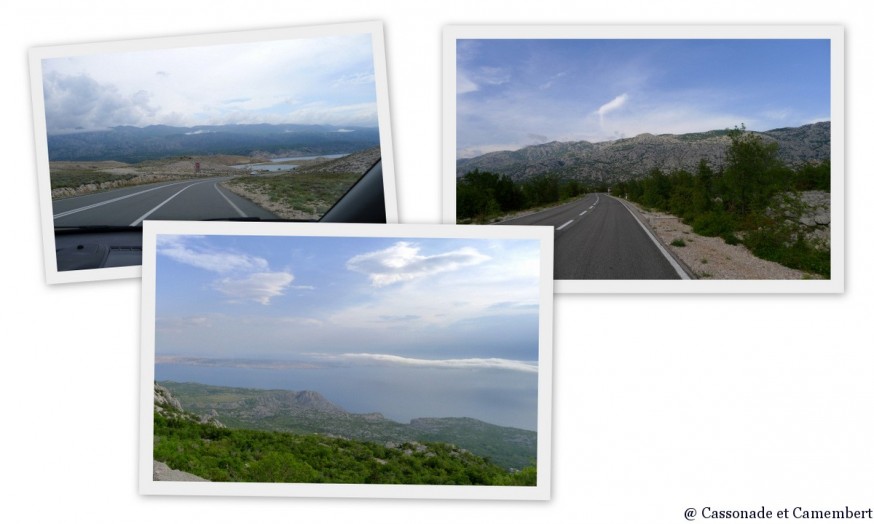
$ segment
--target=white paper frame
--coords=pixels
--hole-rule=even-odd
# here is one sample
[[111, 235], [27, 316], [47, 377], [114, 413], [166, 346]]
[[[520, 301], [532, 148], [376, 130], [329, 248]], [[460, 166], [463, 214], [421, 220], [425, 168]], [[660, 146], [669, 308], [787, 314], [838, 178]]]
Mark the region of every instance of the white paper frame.
[[675, 26], [446, 26], [443, 35], [443, 223], [456, 224], [456, 42], [460, 39], [766, 39], [830, 39], [831, 56], [831, 279], [824, 280], [556, 280], [555, 293], [842, 293], [844, 289], [845, 256], [844, 159], [844, 32], [842, 26], [830, 25], [786, 26], [733, 26], [715, 25]]
[[[553, 296], [553, 237], [551, 228], [538, 226], [474, 226], [464, 227], [440, 225], [263, 223], [226, 222], [145, 221], [143, 233], [143, 249], [141, 351], [139, 477], [139, 492], [148, 495], [199, 495], [387, 498], [525, 500], [549, 500], [551, 491]], [[533, 487], [505, 486], [448, 486], [251, 483], [153, 481], [153, 414], [155, 366], [156, 246], [156, 238], [158, 234], [179, 235], [220, 235], [333, 237], [527, 239], [539, 240], [540, 247], [539, 340], [537, 438], [537, 485]]]
[[398, 210], [393, 155], [384, 33], [382, 21], [349, 23], [209, 34], [31, 48], [29, 57], [37, 170], [46, 281], [51, 284], [141, 277], [141, 266], [64, 271], [58, 271], [55, 253], [55, 240], [43, 88], [42, 59], [84, 55], [204, 46], [278, 40], [314, 38], [359, 34], [371, 34], [382, 167], [383, 184], [387, 223], [398, 223]]

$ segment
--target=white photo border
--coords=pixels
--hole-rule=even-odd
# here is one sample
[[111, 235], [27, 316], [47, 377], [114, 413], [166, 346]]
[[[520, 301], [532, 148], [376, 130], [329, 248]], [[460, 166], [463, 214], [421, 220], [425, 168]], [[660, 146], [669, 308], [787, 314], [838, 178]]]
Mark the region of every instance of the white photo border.
[[302, 39], [362, 34], [371, 34], [379, 133], [382, 162], [382, 175], [387, 224], [399, 222], [392, 139], [384, 31], [382, 22], [377, 21], [345, 23], [205, 34], [39, 47], [30, 48], [28, 55], [36, 158], [46, 283], [51, 284], [130, 278], [138, 278], [142, 275], [141, 266], [63, 271], [58, 271], [55, 253], [55, 240], [43, 88], [42, 59], [97, 54], [256, 42], [276, 40]]
[[[552, 385], [553, 363], [553, 237], [551, 228], [540, 226], [475, 226], [461, 227], [450, 225], [260, 223], [244, 222], [147, 221], [143, 229], [143, 244], [140, 379], [140, 429], [138, 483], [140, 493], [146, 495], [282, 496], [299, 497], [531, 500], [549, 500], [551, 495]], [[452, 486], [320, 484], [153, 481], [153, 417], [155, 366], [156, 240], [158, 234], [177, 235], [218, 235], [336, 237], [487, 239], [527, 239], [539, 241], [540, 251], [539, 326], [537, 424], [537, 485], [532, 487], [510, 486]]]
[[537, 25], [477, 26], [450, 25], [443, 29], [443, 165], [443, 223], [450, 224], [456, 223], [456, 60], [456, 41], [461, 39], [830, 39], [831, 90], [831, 279], [825, 280], [556, 280], [555, 293], [840, 293], [844, 292], [845, 266], [845, 209], [844, 205], [845, 169], [845, 116], [844, 27], [839, 25], [772, 25], [606, 26], [541, 26]]

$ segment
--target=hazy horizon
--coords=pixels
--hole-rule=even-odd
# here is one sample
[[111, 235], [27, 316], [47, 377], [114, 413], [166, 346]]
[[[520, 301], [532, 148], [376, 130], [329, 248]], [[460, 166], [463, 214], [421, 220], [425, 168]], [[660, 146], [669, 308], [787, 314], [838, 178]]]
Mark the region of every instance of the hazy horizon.
[[743, 124], [748, 130], [763, 131], [830, 120], [830, 40], [798, 39], [459, 39], [456, 43], [456, 158], [468, 158], [496, 151], [513, 151], [532, 145], [558, 141], [579, 141], [600, 142], [644, 134], [681, 134], [734, 128]]
[[399, 422], [422, 417], [471, 417], [495, 424], [536, 430], [539, 347], [539, 242], [534, 240], [496, 239], [186, 236], [159, 235], [157, 245], [156, 288], [156, 380], [220, 381], [216, 385], [317, 391], [350, 412], [379, 412]]
[[[354, 129], [343, 129], [346, 128], [353, 128], [373, 130], [378, 130], [378, 125], [346, 125], [320, 124], [304, 124], [293, 122], [264, 123], [253, 123], [209, 124], [185, 125], [153, 124], [135, 125], [124, 124], [115, 126], [91, 129], [80, 129], [66, 130], [58, 132], [48, 133], [51, 135], [97, 132], [121, 128], [131, 127], [139, 129], [143, 129], [151, 127], [169, 127], [181, 129], [192, 129], [210, 127], [241, 126], [259, 126], [266, 125], [279, 127], [286, 126], [326, 127], [329, 128], [336, 127], [341, 129], [334, 131], [339, 133], [354, 132]], [[191, 134], [200, 134], [198, 133], [188, 133]]]

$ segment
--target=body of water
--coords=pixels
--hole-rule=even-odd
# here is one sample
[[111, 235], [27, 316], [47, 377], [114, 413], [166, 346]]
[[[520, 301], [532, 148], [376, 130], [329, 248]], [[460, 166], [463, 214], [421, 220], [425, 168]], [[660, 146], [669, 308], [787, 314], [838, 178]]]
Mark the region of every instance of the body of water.
[[281, 162], [297, 160], [309, 160], [321, 158], [328, 159], [335, 159], [344, 157], [349, 155], [346, 153], [341, 154], [322, 155], [308, 156], [286, 157], [281, 158], [277, 158], [271, 159], [271, 162]]
[[349, 154], [342, 154], [320, 155], [275, 158], [263, 163], [243, 164], [230, 166], [236, 169], [256, 171], [280, 172], [293, 170], [300, 166], [297, 164], [278, 164], [281, 162], [300, 161], [317, 159], [321, 158], [326, 159], [332, 159], [341, 158]]
[[355, 367], [330, 367], [306, 369], [278, 369], [246, 367], [214, 366], [168, 363], [155, 365], [155, 380], [162, 381], [193, 382], [211, 385], [262, 389], [307, 390], [316, 391], [335, 404], [352, 413], [378, 412], [395, 421], [407, 423], [413, 418], [434, 417], [473, 417], [493, 424], [537, 431], [537, 374], [492, 369], [486, 373], [462, 369], [401, 368], [377, 366]]

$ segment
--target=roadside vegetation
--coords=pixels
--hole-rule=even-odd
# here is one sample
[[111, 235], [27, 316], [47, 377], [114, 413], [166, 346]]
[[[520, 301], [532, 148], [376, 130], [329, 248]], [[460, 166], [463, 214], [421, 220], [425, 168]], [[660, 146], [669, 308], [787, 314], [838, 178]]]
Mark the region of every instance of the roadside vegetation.
[[211, 481], [378, 484], [479, 485], [512, 485], [531, 486], [536, 484], [536, 467], [532, 465], [519, 471], [506, 470], [481, 457], [474, 455], [451, 444], [410, 442], [388, 445], [317, 435], [300, 435], [282, 432], [226, 428], [207, 423], [200, 423], [166, 406], [163, 410], [154, 414], [154, 459], [165, 463], [172, 468], [191, 473]]
[[457, 180], [456, 191], [456, 215], [458, 223], [470, 223], [485, 224], [510, 213], [554, 205], [577, 198], [593, 191], [607, 191], [607, 186], [593, 187], [572, 179], [564, 179], [554, 173], [532, 178], [522, 182], [514, 181], [509, 176], [476, 170], [466, 174]]
[[68, 188], [75, 188], [86, 185], [97, 185], [109, 182], [120, 182], [129, 181], [137, 176], [133, 174], [113, 174], [98, 170], [79, 167], [73, 167], [71, 168], [52, 170], [51, 177], [51, 189]]
[[381, 150], [378, 145], [334, 159], [317, 158], [309, 160], [296, 159], [288, 161], [300, 166], [293, 170], [266, 175], [242, 176], [223, 183], [224, 187], [270, 211], [283, 219], [296, 220], [316, 220], [326, 212], [373, 166], [381, 159]]
[[362, 173], [328, 173], [292, 171], [275, 175], [238, 177], [225, 183], [226, 187], [237, 193], [258, 203], [283, 218], [290, 219], [318, 219], [361, 177]]
[[730, 139], [724, 169], [714, 171], [704, 159], [698, 165], [695, 173], [679, 170], [665, 173], [655, 168], [643, 179], [620, 182], [612, 187], [612, 195], [623, 197], [647, 207], [673, 214], [692, 226], [694, 232], [704, 236], [720, 236], [729, 244], [742, 243], [760, 258], [773, 261], [788, 267], [818, 274], [828, 278], [830, 274], [830, 249], [828, 244], [808, 237], [806, 227], [795, 219], [806, 211], [799, 194], [804, 191], [830, 192], [830, 161], [804, 165], [793, 169], [779, 160], [777, 143], [769, 143], [740, 127], [729, 132]]

